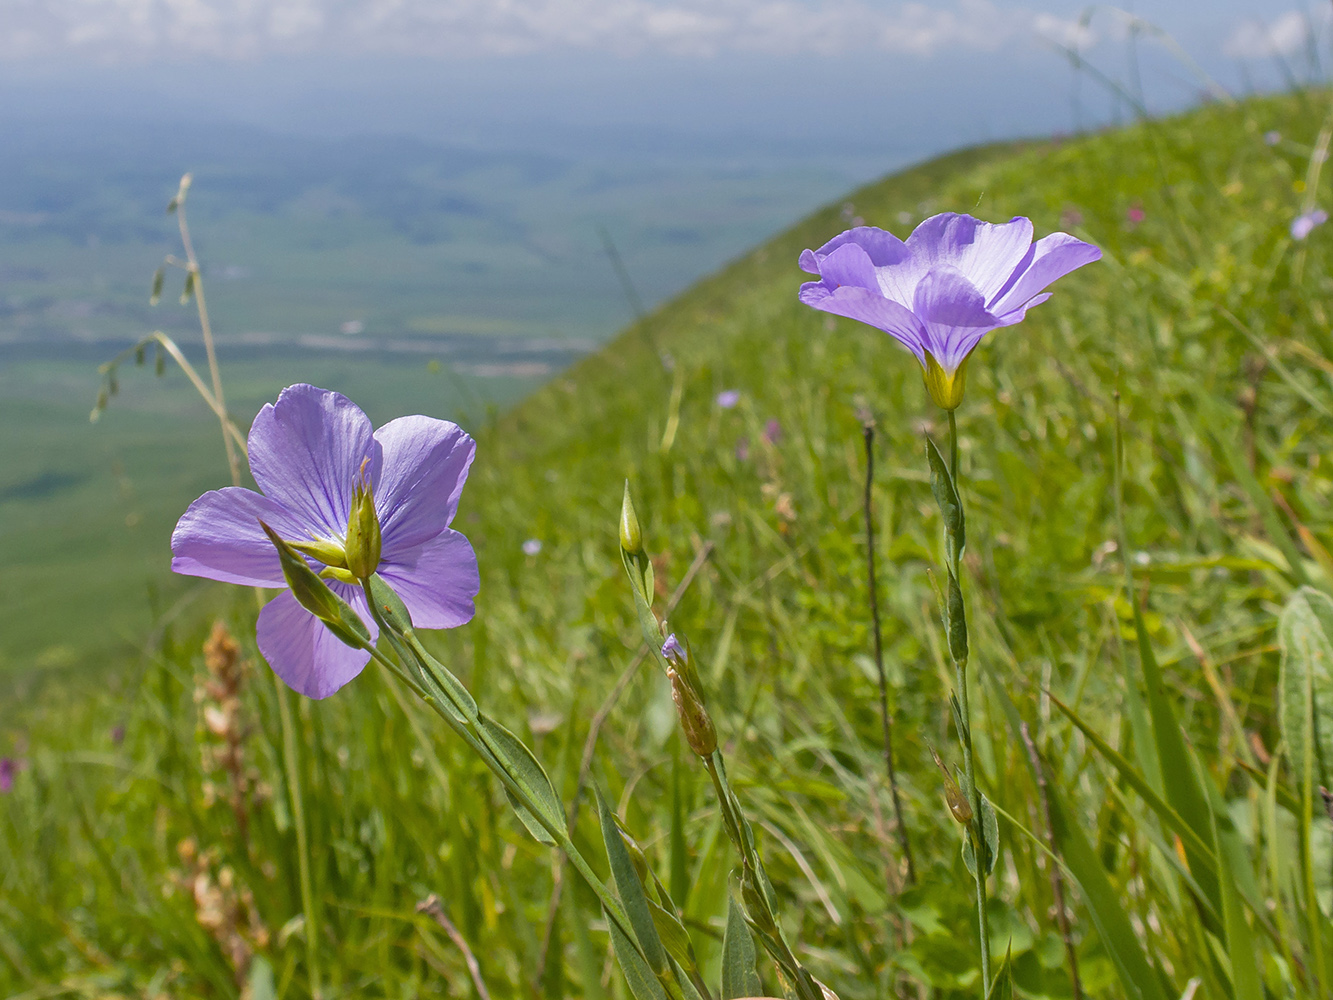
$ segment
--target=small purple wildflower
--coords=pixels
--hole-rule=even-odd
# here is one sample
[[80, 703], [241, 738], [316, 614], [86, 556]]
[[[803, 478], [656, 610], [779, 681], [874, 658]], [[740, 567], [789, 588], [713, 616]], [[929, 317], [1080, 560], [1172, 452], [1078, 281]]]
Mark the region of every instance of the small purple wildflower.
[[1141, 224], [1146, 220], [1146, 213], [1141, 203], [1137, 202], [1126, 211], [1126, 219], [1131, 227], [1136, 227]]
[[686, 656], [684, 648], [678, 640], [674, 632], [668, 636], [661, 649], [661, 655], [666, 660], [673, 663], [679, 660], [684, 660]]
[[735, 447], [735, 454], [737, 461], [744, 462], [748, 460], [749, 454], [749, 441], [747, 437], [742, 437], [737, 440]]
[[1266, 145], [1273, 147], [1278, 145], [1282, 139], [1281, 133], [1277, 130], [1270, 130], [1264, 134], [1263, 139]]
[[771, 446], [777, 444], [782, 435], [782, 428], [780, 422], [775, 418], [771, 418], [766, 422], [764, 431], [762, 436], [765, 443]]
[[1307, 238], [1314, 229], [1328, 221], [1328, 213], [1322, 209], [1316, 209], [1310, 212], [1299, 215], [1291, 224], [1290, 233], [1293, 240], [1301, 241]]
[[[345, 546], [355, 488], [363, 481], [371, 487], [382, 538], [380, 560], [373, 569], [401, 596], [418, 628], [450, 628], [471, 620], [480, 583], [476, 558], [468, 539], [450, 528], [475, 450], [475, 442], [454, 423], [423, 416], [402, 416], [375, 430], [364, 413], [344, 395], [303, 384], [284, 388], [275, 404], [266, 404], [255, 418], [248, 439], [251, 472], [262, 493], [232, 486], [204, 494], [181, 517], [172, 536], [173, 571], [253, 587], [286, 588], [278, 553], [259, 525], [261, 518], [286, 541], [305, 546], [314, 568], [325, 573], [330, 588], [356, 610], [374, 638], [378, 634], [362, 591], [337, 564]], [[257, 645], [277, 674], [293, 689], [314, 699], [327, 697], [359, 675], [370, 654], [342, 643], [287, 591], [264, 606], [257, 623]]]
[[542, 542], [538, 539], [529, 539], [523, 542], [521, 547], [524, 554], [531, 557], [539, 554], [542, 549]]
[[715, 401], [717, 406], [723, 409], [730, 409], [734, 407], [738, 404], [741, 395], [739, 390], [732, 389], [720, 392], [717, 396]]
[[8, 757], [4, 757], [0, 759], [0, 793], [9, 793], [12, 789], [15, 775], [18, 768], [18, 763], [12, 758]]
[[1043, 290], [1058, 278], [1101, 257], [1100, 249], [1061, 232], [1032, 243], [1032, 222], [1019, 216], [1005, 224], [991, 225], [964, 214], [943, 213], [922, 221], [905, 241], [875, 227], [856, 228], [839, 235], [819, 249], [803, 251], [799, 266], [821, 279], [801, 285], [799, 299], [813, 308], [858, 320], [887, 332], [914, 354], [921, 365], [932, 400], [948, 410], [958, 407], [963, 395], [963, 367], [970, 354], [987, 332], [1021, 322], [1029, 308], [1050, 298]]

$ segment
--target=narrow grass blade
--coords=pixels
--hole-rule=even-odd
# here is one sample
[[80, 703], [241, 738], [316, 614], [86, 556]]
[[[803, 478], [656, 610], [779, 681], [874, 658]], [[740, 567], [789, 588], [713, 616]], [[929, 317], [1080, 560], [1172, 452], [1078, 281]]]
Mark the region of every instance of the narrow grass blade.
[[612, 944], [614, 953], [635, 1000], [669, 1000], [666, 990], [650, 968], [639, 954], [634, 944], [625, 934], [614, 920], [608, 920]]
[[1094, 923], [1127, 993], [1134, 1000], [1168, 1000], [1157, 976], [1134, 933], [1120, 894], [1112, 887], [1090, 842], [1074, 821], [1072, 813], [1055, 785], [1051, 784], [1048, 789], [1054, 837], [1069, 872], [1078, 883]]
[[986, 1000], [1013, 1000], [1014, 993], [1012, 973], [1012, 946], [1010, 945], [1000, 966], [988, 990]]

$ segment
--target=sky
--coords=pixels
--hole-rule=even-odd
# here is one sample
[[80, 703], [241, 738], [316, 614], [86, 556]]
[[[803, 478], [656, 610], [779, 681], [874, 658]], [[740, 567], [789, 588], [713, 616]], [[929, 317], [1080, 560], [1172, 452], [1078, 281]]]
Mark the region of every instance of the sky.
[[348, 136], [393, 133], [474, 145], [626, 158], [807, 159], [868, 177], [913, 158], [972, 142], [1084, 128], [1130, 113], [1128, 105], [1090, 75], [1070, 69], [1072, 52], [1159, 112], [1194, 103], [1217, 85], [1234, 94], [1321, 76], [1333, 3], [1309, 0], [1138, 0], [1131, 13], [1069, 0], [300, 0], [5, 0], [0, 5], [0, 115], [76, 121], [81, 115], [178, 120], [221, 117], [287, 132]]

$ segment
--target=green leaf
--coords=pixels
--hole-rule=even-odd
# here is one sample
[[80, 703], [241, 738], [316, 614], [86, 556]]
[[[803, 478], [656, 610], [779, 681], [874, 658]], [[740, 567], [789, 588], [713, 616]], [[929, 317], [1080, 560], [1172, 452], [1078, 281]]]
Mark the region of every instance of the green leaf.
[[556, 845], [556, 840], [533, 813], [506, 787], [504, 791], [509, 804], [523, 825], [536, 840], [545, 845], [552, 846]]
[[1289, 760], [1299, 788], [1305, 788], [1308, 773], [1312, 787], [1327, 783], [1328, 770], [1333, 761], [1333, 601], [1326, 595], [1309, 587], [1301, 587], [1289, 599], [1280, 616], [1278, 630], [1281, 651], [1279, 721]]
[[933, 440], [927, 437], [927, 454], [930, 471], [930, 484], [941, 513], [945, 528], [951, 537], [955, 551], [951, 555], [951, 559], [956, 559], [961, 553], [965, 545], [965, 521], [963, 509], [955, 484], [949, 472], [948, 467]]
[[[562, 805], [545, 771], [526, 745], [501, 725], [482, 715], [478, 715], [476, 724], [488, 746], [506, 770], [530, 801], [520, 809], [516, 807], [520, 819], [540, 842], [551, 843], [549, 832], [550, 828], [563, 828], [566, 821]], [[533, 828], [533, 823], [548, 836], [542, 837]]]
[[986, 995], [986, 1000], [1013, 1000], [1012, 957], [1012, 944], [1009, 945], [1001, 965], [992, 982]]
[[668, 1000], [668, 996], [663, 986], [639, 953], [634, 944], [621, 929], [616, 921], [608, 917], [608, 926], [615, 955], [635, 1000]]
[[[987, 852], [986, 865], [986, 876], [992, 875], [998, 858], [999, 842], [998, 820], [994, 808], [984, 794], [981, 798], [981, 826]], [[976, 868], [971, 835], [964, 839], [962, 851], [965, 867], [974, 880], [976, 876]]]
[[947, 631], [951, 658], [957, 663], [965, 662], [969, 657], [968, 636], [964, 603], [959, 582], [951, 570], [948, 574], [947, 593]]
[[693, 966], [694, 960], [691, 951], [691, 942], [686, 928], [676, 914], [663, 907], [650, 898], [645, 897], [657, 932], [666, 950], [672, 958], [686, 967]]
[[727, 919], [722, 946], [721, 969], [721, 1000], [761, 996], [762, 987], [756, 968], [756, 951], [740, 907], [729, 893]]
[[595, 788], [602, 833], [616, 889], [649, 968], [660, 976], [667, 971], [666, 955], [655, 925], [648, 899], [613, 814], [599, 788]]

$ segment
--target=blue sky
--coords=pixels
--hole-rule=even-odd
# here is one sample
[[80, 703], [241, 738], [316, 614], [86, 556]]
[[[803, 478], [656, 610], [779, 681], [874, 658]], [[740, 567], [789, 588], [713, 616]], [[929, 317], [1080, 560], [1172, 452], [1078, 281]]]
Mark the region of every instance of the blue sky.
[[1152, 30], [1130, 31], [1131, 17], [1110, 7], [1091, 8], [1075, 0], [262, 0], [7, 0], [0, 37], [0, 114], [62, 119], [148, 116], [162, 120], [222, 117], [283, 131], [339, 135], [399, 133], [450, 142], [632, 159], [811, 160], [862, 177], [948, 147], [1018, 135], [1068, 131], [1127, 115], [1127, 107], [1087, 74], [1074, 74], [1058, 47], [1071, 47], [1160, 112], [1195, 103], [1214, 79], [1233, 94], [1324, 74], [1308, 53], [1326, 54], [1330, 3], [1317, 0], [1138, 0], [1132, 13], [1164, 31], [1203, 70], [1200, 74]]

